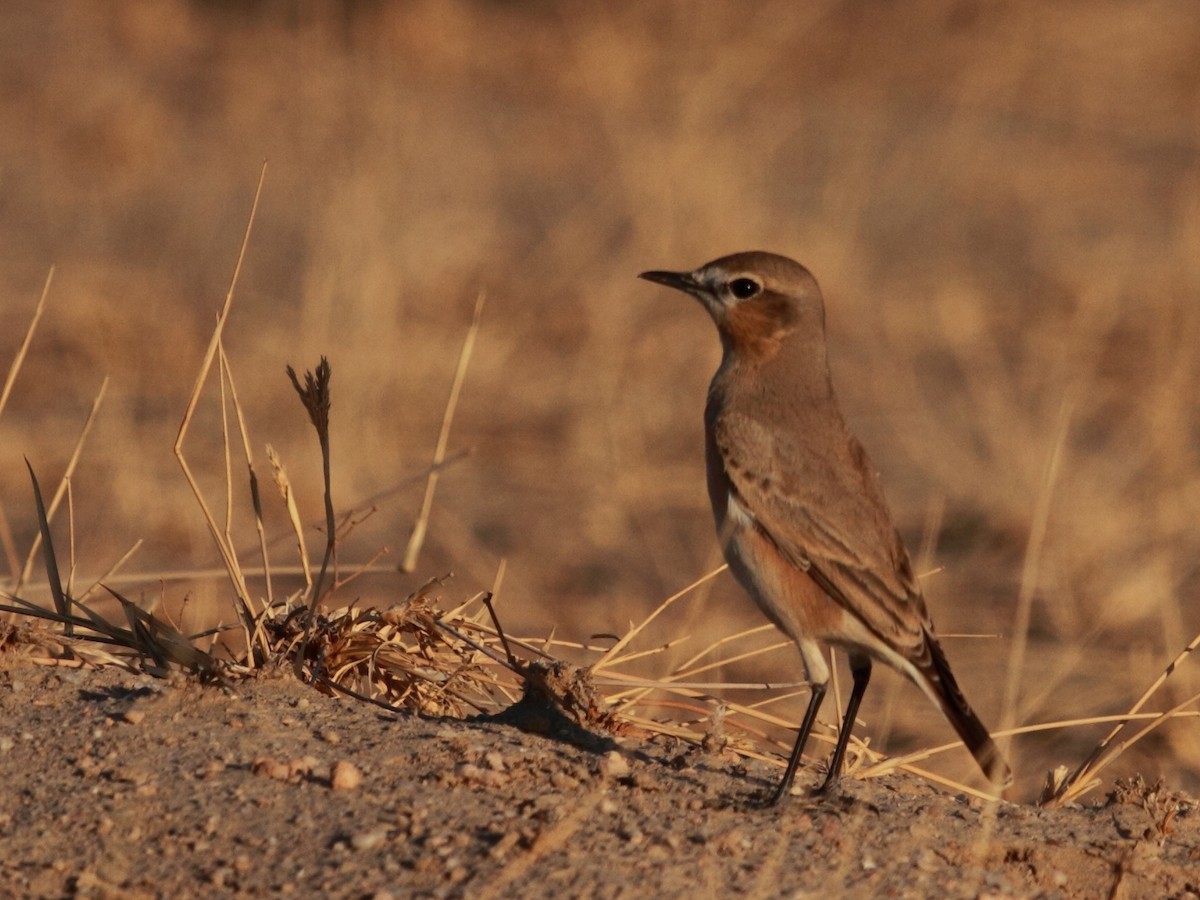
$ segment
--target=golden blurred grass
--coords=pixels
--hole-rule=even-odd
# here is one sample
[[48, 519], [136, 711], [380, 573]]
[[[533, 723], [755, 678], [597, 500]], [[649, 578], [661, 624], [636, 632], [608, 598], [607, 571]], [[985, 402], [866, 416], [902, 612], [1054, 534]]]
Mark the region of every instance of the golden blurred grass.
[[[949, 639], [948, 654], [985, 719], [998, 723], [1023, 565], [1032, 619], [1015, 714], [1018, 723], [1120, 711], [1198, 629], [1200, 247], [1200, 13], [1191, 2], [1022, 4], [954, 2], [741, 5], [447, 2], [366, 4], [167, 2], [113, 6], [82, 0], [9, 10], [0, 43], [0, 362], [12, 358], [50, 265], [58, 267], [46, 314], [0, 428], [0, 506], [23, 553], [36, 531], [21, 454], [52, 484], [105, 375], [109, 393], [72, 486], [80, 570], [100, 574], [139, 536], [147, 542], [130, 566], [144, 573], [212, 566], [212, 546], [169, 449], [233, 264], [262, 159], [270, 169], [227, 341], [253, 440], [280, 448], [306, 519], [320, 520], [320, 463], [282, 371], [328, 354], [334, 366], [334, 490], [346, 507], [423, 469], [431, 455], [456, 358], [479, 289], [489, 298], [450, 444], [474, 452], [443, 475], [419, 572], [368, 582], [358, 589], [402, 597], [432, 573], [454, 570], [465, 595], [487, 584], [506, 557], [505, 618], [520, 631], [618, 632], [716, 560], [702, 475], [699, 409], [718, 350], [704, 315], [633, 280], [646, 267], [689, 267], [726, 252], [760, 246], [800, 258], [826, 288], [835, 374], [846, 410], [879, 467], [910, 547], [924, 546], [930, 601], [941, 632], [1000, 634], [1001, 639]], [[863, 712], [873, 739], [899, 751], [946, 737], [936, 713], [898, 679], [880, 678]], [[667, 616], [668, 631], [704, 641], [759, 621], [732, 581]], [[1195, 724], [1179, 722], [1145, 743], [1127, 766], [1200, 790]], [[385, 544], [397, 562], [421, 499], [419, 481], [358, 527], [348, 553], [363, 559]], [[1021, 741], [1016, 761], [1032, 783], [1052, 764], [1075, 761], [1103, 730]], [[1036, 568], [1024, 564], [1048, 461], [1062, 422], [1067, 425]], [[221, 473], [215, 405], [200, 409], [189, 458], [211, 455], [214, 486]], [[228, 602], [212, 582], [166, 585], [167, 596]], [[1193, 694], [1198, 680], [1184, 666], [1171, 697]], [[787, 649], [769, 657], [776, 678], [796, 665]]]

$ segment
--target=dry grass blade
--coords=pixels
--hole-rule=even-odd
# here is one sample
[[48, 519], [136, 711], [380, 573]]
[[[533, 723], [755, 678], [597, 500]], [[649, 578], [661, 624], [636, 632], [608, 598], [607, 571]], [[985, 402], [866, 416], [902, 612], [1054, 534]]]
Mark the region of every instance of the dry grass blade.
[[[781, 641], [749, 650], [731, 657], [719, 659], [707, 664], [688, 668], [679, 667], [658, 684], [664, 686], [683, 686], [684, 680], [713, 669], [766, 654], [782, 648], [788, 648], [794, 646], [791, 641]], [[624, 705], [640, 702], [649, 692], [645, 689], [615, 694], [612, 699]], [[804, 682], [787, 682], [773, 686], [781, 688], [789, 688], [808, 684]], [[629, 655], [623, 659], [631, 659], [634, 655]], [[760, 686], [767, 686], [767, 682]]]
[[100, 587], [105, 583], [111, 583], [111, 580], [124, 565], [143, 545], [143, 539], [139, 538], [110, 568], [90, 585], [82, 594], [78, 595], [78, 602], [84, 602]]
[[1058, 808], [1073, 801], [1097, 784], [1097, 774], [1119, 757], [1123, 751], [1169, 719], [1176, 717], [1188, 706], [1200, 699], [1200, 695], [1191, 697], [1167, 712], [1155, 716], [1150, 723], [1128, 740], [1116, 744], [1112, 743], [1129, 723], [1138, 718], [1139, 711], [1177, 669], [1200, 645], [1200, 633], [1197, 633], [1143, 693], [1125, 716], [1121, 717], [1116, 726], [1101, 740], [1093, 751], [1074, 771], [1071, 775], [1063, 779], [1053, 779], [1041, 799], [1041, 805], [1048, 808]]
[[687, 682], [671, 680], [666, 681], [632, 675], [596, 677], [596, 684], [617, 687], [627, 686], [652, 689], [684, 689], [708, 691], [733, 690], [780, 690], [796, 687], [798, 683], [784, 682]]
[[44, 561], [49, 585], [58, 615], [63, 618], [66, 636], [71, 637], [74, 625], [68, 618], [69, 604], [63, 589], [52, 540], [47, 512], [36, 475], [30, 462], [26, 459], [26, 464], [29, 471], [33, 489]]
[[[53, 265], [49, 271], [29, 324], [26, 329], [22, 342], [13, 359], [0, 394], [0, 417], [2, 417], [12, 390], [21, 369], [44, 309], [55, 270]], [[7, 518], [0, 508], [0, 542], [3, 546], [15, 590], [19, 590], [22, 582], [22, 567], [19, 562], [15, 544]]]
[[444, 412], [430, 472], [427, 481], [421, 507], [401, 565], [401, 571], [412, 572], [424, 542], [434, 495], [447, 448], [451, 426], [472, 353], [486, 296], [481, 292], [477, 298], [472, 320], [464, 340]]
[[173, 664], [194, 672], [205, 673], [214, 671], [217, 667], [215, 659], [209, 654], [196, 648], [190, 639], [169, 623], [145, 611], [119, 593], [105, 586], [110, 595], [120, 603], [130, 625], [130, 631], [135, 640], [130, 646], [150, 656], [159, 668], [151, 674], [164, 675]]
[[[344, 519], [356, 519], [379, 509], [383, 502], [400, 494], [415, 483], [426, 480], [433, 471], [443, 471], [467, 458], [472, 453], [469, 447], [448, 456], [441, 464], [429, 466], [362, 499], [357, 501], [348, 509], [341, 511], [340, 516]], [[305, 529], [311, 527], [323, 527], [324, 519], [307, 523], [302, 523], [297, 510], [294, 517], [289, 510], [290, 521], [288, 529], [276, 532], [267, 539], [268, 546], [272, 546], [290, 536], [303, 534]], [[290, 491], [290, 486], [285, 487], [287, 480], [286, 472], [280, 461], [280, 469], [276, 480], [281, 492]], [[242, 554], [253, 552], [254, 547], [244, 547]], [[283, 493], [285, 504], [289, 502], [287, 493]], [[274, 458], [278, 462], [281, 458], [275, 453]], [[283, 479], [283, 485], [278, 480], [279, 474]], [[395, 571], [394, 565], [389, 571]], [[273, 451], [268, 450], [268, 456]]]
[[[268, 605], [274, 602], [270, 560], [267, 547], [261, 497], [251, 449], [249, 436], [242, 405], [239, 400], [236, 386], [222, 340], [219, 346], [219, 356], [222, 375], [222, 383], [228, 385], [231, 403], [238, 427], [238, 431], [247, 471], [254, 520], [259, 543], [259, 548]], [[227, 531], [226, 538], [232, 548], [233, 538], [231, 531]], [[228, 481], [232, 489], [232, 477]]]
[[613, 664], [618, 653], [664, 611], [681, 598], [685, 596], [698, 587], [706, 583], [728, 568], [727, 563], [722, 565], [702, 576], [673, 595], [666, 599], [640, 623], [628, 631], [623, 637], [610, 647], [592, 667], [596, 671]]
[[[106, 393], [109, 379], [105, 377], [93, 402], [90, 411], [74, 447], [66, 468], [47, 510], [47, 521], [53, 521], [56, 512], [66, 494], [70, 480], [80, 460], [83, 448], [92, 429]], [[40, 533], [35, 539], [29, 550], [21, 575], [13, 589], [18, 592], [30, 577], [41, 538]]]
[[3, 552], [13, 585], [19, 576], [21, 565], [10, 525], [2, 503], [0, 506], [0, 548]]
[[[141, 609], [120, 595], [110, 591], [122, 605], [129, 628], [124, 628], [109, 621], [83, 604], [64, 596], [64, 600], [74, 611], [62, 612], [46, 609], [15, 595], [3, 594], [16, 605], [0, 604], [0, 611], [55, 623], [63, 627], [64, 637], [57, 643], [55, 663], [74, 660], [96, 665], [115, 663], [162, 677], [173, 664], [198, 674], [209, 674], [219, 671], [221, 667], [216, 658], [194, 647], [191, 639], [181, 633], [170, 624]], [[80, 642], [117, 647], [129, 652], [118, 654], [109, 653], [99, 654], [81, 649]]]
[[294, 493], [283, 462], [273, 447], [269, 444], [266, 450], [269, 462], [272, 468], [273, 478], [283, 500], [295, 540], [307, 591], [311, 592], [313, 581], [310, 562], [302, 524]]
[[266, 164], [264, 161], [227, 293], [199, 370], [173, 447], [173, 451], [203, 515], [211, 537], [221, 557], [236, 592], [242, 616], [250, 619], [249, 596], [234, 548], [225, 540], [183, 452], [184, 443], [193, 417], [220, 346], [223, 332], [229, 318], [236, 286], [239, 278], [261, 195], [266, 172]]
[[2, 416], [18, 374], [22, 366], [42, 314], [55, 271], [53, 265], [48, 273], [40, 296], [21, 344], [14, 358], [3, 386], [0, 390], [0, 416]]
[[1000, 722], [1002, 732], [1016, 725], [1019, 679], [1024, 667], [1024, 658], [1031, 618], [1033, 597], [1036, 589], [1054, 489], [1060, 470], [1071, 419], [1072, 404], [1065, 400], [1060, 408], [1057, 426], [1037, 499], [1027, 544], [1016, 611], [1012, 642]]
[[768, 623], [715, 639], [700, 651], [685, 661], [677, 667], [676, 671], [681, 673], [692, 674], [696, 671], [702, 671], [709, 666], [696, 670], [690, 669], [703, 658], [713, 653], [724, 645], [749, 637], [764, 633], [777, 631], [773, 624]]

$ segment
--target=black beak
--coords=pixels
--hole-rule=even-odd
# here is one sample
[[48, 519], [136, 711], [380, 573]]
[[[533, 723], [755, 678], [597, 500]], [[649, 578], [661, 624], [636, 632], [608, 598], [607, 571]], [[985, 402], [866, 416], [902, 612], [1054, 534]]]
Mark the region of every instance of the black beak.
[[701, 287], [691, 273], [683, 273], [664, 271], [647, 271], [639, 274], [639, 278], [656, 283], [688, 293], [695, 294]]

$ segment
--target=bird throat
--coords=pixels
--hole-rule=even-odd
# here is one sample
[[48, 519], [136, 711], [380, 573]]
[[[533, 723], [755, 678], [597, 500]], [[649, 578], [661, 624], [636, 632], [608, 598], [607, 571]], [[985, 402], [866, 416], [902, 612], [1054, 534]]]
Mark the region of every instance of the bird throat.
[[726, 349], [746, 358], [764, 360], [777, 354], [786, 337], [794, 331], [798, 323], [798, 317], [794, 309], [785, 298], [768, 296], [749, 302], [740, 303], [728, 310], [719, 326]]

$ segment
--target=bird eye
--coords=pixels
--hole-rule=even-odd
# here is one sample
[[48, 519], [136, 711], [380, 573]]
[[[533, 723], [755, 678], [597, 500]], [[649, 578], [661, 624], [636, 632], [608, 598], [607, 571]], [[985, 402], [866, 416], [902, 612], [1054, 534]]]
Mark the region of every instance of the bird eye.
[[761, 285], [753, 279], [743, 277], [732, 280], [727, 287], [736, 299], [743, 300], [750, 298], [761, 291]]

